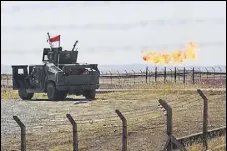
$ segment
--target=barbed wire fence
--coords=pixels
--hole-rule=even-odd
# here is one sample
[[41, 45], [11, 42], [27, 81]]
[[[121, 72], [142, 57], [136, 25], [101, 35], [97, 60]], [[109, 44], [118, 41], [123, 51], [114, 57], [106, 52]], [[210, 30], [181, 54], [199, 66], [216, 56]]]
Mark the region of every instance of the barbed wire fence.
[[[58, 114], [55, 118], [47, 117], [43, 118], [39, 117], [28, 120], [25, 115], [14, 115], [14, 118], [10, 119], [11, 124], [4, 126], [9, 126], [12, 128], [4, 133], [10, 133], [9, 138], [5, 139], [2, 136], [3, 144], [1, 145], [11, 149], [32, 150], [47, 150], [56, 146], [64, 146], [64, 144], [69, 144], [63, 149], [77, 151], [78, 149], [91, 150], [123, 150], [121, 151], [132, 150], [138, 143], [143, 150], [149, 149], [160, 150], [166, 147], [169, 150], [179, 147], [183, 150], [195, 143], [202, 143], [204, 148], [208, 149], [211, 138], [225, 135], [225, 130], [226, 114], [222, 114], [226, 111], [226, 96], [214, 94], [214, 92], [204, 93], [199, 90], [200, 96], [195, 92], [181, 95], [175, 98], [170, 98], [167, 96], [163, 96], [161, 100], [157, 97], [157, 101], [149, 106], [149, 108], [144, 106], [133, 109], [122, 109], [111, 111], [107, 114], [96, 113], [91, 117], [88, 115], [79, 116], [75, 113], [63, 115]], [[4, 145], [10, 138], [13, 143], [6, 145]], [[173, 135], [175, 139], [168, 140], [168, 138], [172, 138]], [[172, 112], [168, 112], [171, 107]], [[19, 123], [19, 118], [23, 124]], [[209, 102], [205, 99], [209, 99]]]
[[124, 72], [114, 71], [102, 72], [101, 70], [100, 87], [106, 89], [111, 88], [133, 88], [146, 85], [151, 85], [155, 86], [158, 84], [180, 84], [184, 86], [189, 85], [197, 85], [195, 84], [210, 86], [215, 87], [225, 87], [226, 81], [226, 69], [220, 68], [221, 67], [215, 68], [213, 66], [210, 70], [210, 68], [184, 68], [186, 67], [178, 68], [166, 68], [168, 67], [160, 68], [156, 68], [158, 67], [151, 69], [147, 68], [144, 70], [140, 70], [140, 72], [135, 72], [134, 70], [130, 71], [125, 70]]
[[[156, 67], [152, 69], [146, 68], [145, 70], [141, 70], [136, 72], [134, 70], [130, 71], [126, 70], [123, 72], [119, 72], [118, 70], [114, 71], [110, 71], [106, 72], [100, 71], [100, 88], [108, 89], [109, 88], [134, 88], [142, 85], [171, 84], [177, 84], [190, 85], [197, 84], [211, 86], [225, 87], [226, 83], [226, 67], [224, 68], [219, 67], [203, 68], [193, 68], [195, 67], [189, 68], [182, 67], [180, 68], [168, 68], [166, 67], [162, 68], [158, 68]], [[12, 88], [12, 75], [6, 74], [1, 74], [1, 88]]]

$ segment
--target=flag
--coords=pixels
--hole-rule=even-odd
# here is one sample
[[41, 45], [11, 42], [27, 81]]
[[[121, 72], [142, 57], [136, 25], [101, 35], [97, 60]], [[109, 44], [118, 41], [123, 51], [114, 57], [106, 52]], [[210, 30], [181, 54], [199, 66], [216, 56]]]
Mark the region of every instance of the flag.
[[59, 47], [60, 45], [60, 35], [58, 35], [54, 37], [48, 39], [47, 42], [49, 41], [51, 45], [51, 47], [53, 47], [55, 42], [59, 42]]
[[53, 37], [48, 40], [51, 42], [61, 41], [60, 40], [60, 35]]

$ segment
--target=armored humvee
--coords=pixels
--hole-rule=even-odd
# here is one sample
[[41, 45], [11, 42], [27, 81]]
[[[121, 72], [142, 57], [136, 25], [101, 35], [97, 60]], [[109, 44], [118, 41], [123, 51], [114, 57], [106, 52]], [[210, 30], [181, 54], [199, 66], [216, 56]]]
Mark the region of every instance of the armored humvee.
[[42, 59], [43, 65], [12, 65], [13, 85], [13, 89], [18, 91], [20, 98], [24, 100], [28, 100], [32, 98], [35, 93], [47, 93], [48, 99], [55, 101], [60, 100], [64, 100], [68, 94], [82, 95], [86, 97], [86, 99], [95, 99], [96, 91], [99, 87], [99, 81], [100, 73], [98, 69], [98, 64], [90, 64], [84, 63], [86, 64], [77, 63], [78, 51], [74, 49], [78, 41], [77, 40], [71, 51], [67, 50], [62, 51], [62, 47], [52, 48], [44, 48], [43, 53]]

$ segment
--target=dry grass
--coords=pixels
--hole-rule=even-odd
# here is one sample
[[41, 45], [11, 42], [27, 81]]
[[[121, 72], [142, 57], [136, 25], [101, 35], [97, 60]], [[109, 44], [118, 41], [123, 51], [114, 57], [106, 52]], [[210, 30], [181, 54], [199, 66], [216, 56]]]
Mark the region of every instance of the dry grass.
[[[183, 90], [192, 89], [194, 90], [199, 89], [203, 89], [214, 88], [214, 85], [210, 86], [211, 85], [192, 84], [182, 84], [168, 83], [159, 82], [155, 83], [146, 84], [126, 85], [109, 85], [106, 87], [115, 89], [113, 88], [120, 89], [118, 88], [129, 89], [151, 89], [156, 93], [162, 93], [168, 91], [172, 91], [181, 89]], [[6, 100], [10, 99], [16, 100], [20, 99], [18, 95], [18, 94], [17, 90], [13, 90], [10, 88], [1, 88], [1, 99]], [[36, 99], [47, 99], [46, 94], [42, 93], [36, 93], [33, 98]], [[223, 85], [219, 85], [215, 87], [217, 88], [221, 88], [225, 89], [225, 86]], [[124, 93], [120, 93], [120, 95], [122, 95], [126, 96], [128, 95]], [[133, 96], [138, 97], [137, 92], [134, 92], [135, 95]], [[101, 86], [102, 88], [102, 85]]]
[[[222, 137], [215, 138], [211, 140], [208, 141], [208, 149], [210, 149], [212, 151], [226, 151], [226, 136], [222, 136]], [[187, 150], [192, 151], [198, 151], [202, 150], [202, 144], [195, 144], [197, 145], [193, 145], [187, 148]]]
[[[221, 137], [215, 138], [208, 142], [208, 147], [210, 151], [226, 151], [226, 136]], [[51, 151], [71, 151], [73, 149], [71, 144], [67, 144], [69, 145], [64, 145], [53, 147], [55, 148], [48, 150]], [[189, 151], [201, 151], [202, 149], [202, 144], [198, 144], [194, 145], [187, 147], [185, 148]], [[79, 146], [79, 150], [82, 150], [87, 149], [88, 146], [84, 144]]]
[[[5, 89], [1, 89], [1, 100], [20, 100], [20, 98], [18, 94], [18, 91], [16, 90], [10, 89], [12, 88], [9, 88]], [[47, 98], [46, 94], [42, 93], [35, 93], [33, 98], [36, 99], [47, 99]]]
[[[164, 140], [166, 129], [163, 114], [157, 106], [158, 104], [158, 99], [164, 99], [170, 104], [173, 109], [173, 132], [175, 137], [180, 137], [201, 131], [202, 127], [201, 123], [202, 117], [202, 98], [197, 94], [196, 89], [201, 87], [197, 85], [188, 85], [184, 87], [180, 85], [175, 85], [167, 84], [160, 86], [161, 90], [155, 89], [145, 91], [143, 90], [118, 92], [99, 94], [97, 94], [97, 100], [88, 103], [80, 104], [74, 104], [68, 101], [62, 102], [42, 102], [30, 101], [31, 106], [34, 107], [39, 104], [43, 112], [54, 115], [53, 119], [65, 116], [66, 113], [70, 113], [75, 118], [78, 123], [78, 128], [79, 146], [80, 150], [90, 150], [111, 151], [120, 150], [121, 146], [121, 121], [114, 111], [115, 109], [119, 109], [127, 119], [128, 123], [128, 146], [129, 150], [143, 151], [144, 150], [160, 150], [165, 142]], [[64, 151], [72, 150], [72, 129], [70, 124], [65, 126], [49, 127], [44, 124], [44, 128], [38, 128], [27, 136], [28, 142], [28, 148], [31, 150], [37, 150]], [[226, 118], [226, 96], [225, 91], [216, 91], [208, 90], [204, 92], [207, 96], [209, 100], [209, 129], [215, 128], [225, 124]], [[19, 99], [17, 92], [18, 91], [8, 90], [1, 94], [2, 100]], [[225, 140], [219, 138], [215, 141], [209, 141], [209, 147], [212, 148], [219, 145], [225, 144]], [[10, 144], [18, 144], [18, 145], [12, 148], [13, 149], [17, 148], [20, 143], [10, 136], [8, 138]], [[194, 145], [188, 148], [190, 150], [201, 150], [200, 145]], [[34, 98], [47, 99], [46, 95], [42, 94], [36, 94]], [[44, 130], [47, 129], [56, 129], [55, 132], [49, 132]], [[60, 124], [56, 119], [53, 123], [57, 125]], [[35, 113], [37, 119], [40, 113]], [[141, 88], [146, 88], [149, 86], [141, 86]], [[177, 89], [185, 89], [185, 91], [180, 91]], [[20, 106], [28, 102], [22, 102]], [[3, 144], [6, 148], [9, 144]], [[79, 98], [74, 96], [68, 96], [74, 98]]]

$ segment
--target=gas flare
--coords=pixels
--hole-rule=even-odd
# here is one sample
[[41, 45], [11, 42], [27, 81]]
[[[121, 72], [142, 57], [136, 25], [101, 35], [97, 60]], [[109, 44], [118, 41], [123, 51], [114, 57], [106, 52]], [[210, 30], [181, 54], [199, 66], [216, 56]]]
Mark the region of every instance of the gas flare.
[[196, 56], [198, 49], [197, 44], [195, 42], [191, 41], [189, 41], [186, 46], [185, 50], [182, 50], [178, 49], [171, 53], [161, 52], [157, 52], [153, 51], [145, 52], [144, 51], [143, 60], [149, 63], [160, 64], [170, 64], [172, 63], [177, 64], [185, 62], [185, 61], [192, 60], [196, 59], [197, 56]]

